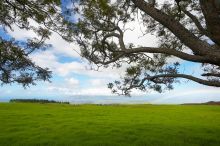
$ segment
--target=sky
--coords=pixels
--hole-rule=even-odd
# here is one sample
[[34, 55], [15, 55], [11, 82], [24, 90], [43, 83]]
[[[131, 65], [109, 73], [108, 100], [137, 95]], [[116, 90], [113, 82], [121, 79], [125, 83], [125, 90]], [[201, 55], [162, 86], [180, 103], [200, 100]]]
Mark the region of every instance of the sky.
[[[37, 86], [30, 86], [29, 88], [25, 89], [20, 85], [15, 84], [0, 86], [0, 101], [7, 101], [13, 98], [29, 98], [50, 99], [62, 101], [69, 101], [75, 103], [121, 103], [132, 104], [136, 103], [171, 104], [188, 103], [214, 101], [220, 101], [220, 89], [218, 88], [201, 85], [187, 80], [182, 80], [181, 84], [176, 84], [174, 90], [166, 91], [161, 94], [153, 91], [145, 93], [136, 90], [132, 92], [132, 97], [117, 96], [112, 94], [110, 90], [107, 87], [107, 83], [119, 79], [123, 76], [126, 65], [119, 69], [105, 68], [107, 69], [100, 69], [99, 71], [91, 70], [91, 67], [86, 60], [80, 57], [79, 52], [79, 48], [77, 44], [65, 42], [60, 36], [55, 33], [53, 33], [49, 40], [45, 43], [52, 44], [52, 47], [47, 49], [44, 51], [39, 51], [34, 53], [30, 56], [34, 61], [37, 64], [42, 67], [47, 67], [54, 72], [50, 83], [48, 82], [37, 82]], [[157, 39], [154, 35], [149, 34], [144, 37], [141, 37], [141, 27], [137, 22], [135, 22], [126, 27], [133, 28], [133, 31], [130, 30], [125, 33], [125, 37], [124, 39], [125, 43], [131, 43], [148, 46], [157, 46]], [[17, 40], [25, 40], [33, 37], [36, 35], [31, 31], [22, 30], [13, 25], [14, 31], [8, 29], [7, 32], [0, 30], [0, 35], [6, 37], [13, 37]], [[186, 73], [195, 75], [199, 73], [199, 65], [181, 60], [180, 61], [183, 65], [181, 69]], [[176, 61], [176, 58], [172, 59]]]

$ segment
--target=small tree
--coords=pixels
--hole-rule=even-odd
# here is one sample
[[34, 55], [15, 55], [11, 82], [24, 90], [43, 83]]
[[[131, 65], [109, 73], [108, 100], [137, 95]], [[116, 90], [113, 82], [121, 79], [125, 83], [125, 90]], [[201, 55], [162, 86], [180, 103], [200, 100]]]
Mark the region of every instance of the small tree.
[[[162, 4], [158, 4], [157, 0], [119, 0], [115, 1], [105, 0], [80, 0], [71, 11], [79, 14], [79, 20], [73, 25], [75, 38], [81, 49], [82, 56], [86, 58], [93, 63], [107, 67], [111, 64], [119, 68], [125, 61], [131, 65], [126, 69], [126, 74], [122, 81], [116, 81], [108, 85], [114, 93], [124, 94], [129, 95], [130, 91], [135, 88], [144, 91], [150, 88], [160, 92], [164, 89], [173, 89], [173, 83], [178, 82], [177, 78], [183, 78], [191, 80], [201, 84], [209, 86], [220, 87], [220, 2], [217, 0], [186, 0], [166, 1]], [[157, 47], [145, 46], [140, 46], [137, 44], [124, 44], [124, 32], [127, 24], [136, 20], [138, 14], [140, 24], [146, 26], [145, 33], [152, 33], [156, 35], [160, 42]], [[185, 60], [201, 64], [202, 76], [195, 76], [181, 73], [179, 69], [181, 65], [179, 62], [169, 63], [168, 58], [175, 57]]]

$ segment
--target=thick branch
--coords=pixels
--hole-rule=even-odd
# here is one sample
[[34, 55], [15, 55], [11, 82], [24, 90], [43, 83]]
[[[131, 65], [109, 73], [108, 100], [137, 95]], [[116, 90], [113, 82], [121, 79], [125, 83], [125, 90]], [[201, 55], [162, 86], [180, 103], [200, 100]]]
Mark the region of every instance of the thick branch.
[[209, 54], [213, 51], [212, 50], [211, 46], [207, 43], [200, 40], [193, 34], [188, 30], [181, 24], [172, 17], [155, 8], [150, 6], [148, 3], [143, 0], [132, 0], [132, 1], [135, 5], [137, 7], [148, 15], [149, 15], [154, 19], [170, 30], [173, 34], [177, 37], [187, 46], [196, 54], [203, 55]]
[[219, 18], [220, 14], [220, 2], [217, 0], [200, 0], [200, 3], [202, 11], [205, 17], [207, 28], [210, 33], [212, 37], [211, 39], [217, 44], [218, 44], [219, 47], [220, 45], [220, 16]]
[[143, 80], [145, 81], [148, 80], [153, 81], [157, 78], [183, 78], [188, 79], [201, 84], [210, 86], [219, 87], [220, 87], [220, 82], [214, 81], [209, 81], [198, 78], [190, 75], [182, 74], [160, 74], [162, 75], [158, 75], [144, 78]]
[[179, 51], [171, 49], [163, 48], [146, 47], [138, 47], [140, 48], [126, 49], [125, 51], [121, 51], [114, 59], [104, 62], [96, 61], [93, 62], [95, 63], [99, 63], [105, 65], [112, 63], [118, 60], [122, 57], [126, 55], [137, 53], [160, 53], [164, 54], [171, 55], [175, 56], [184, 60], [195, 62], [204, 63], [210, 62], [211, 64], [215, 64], [211, 61], [213, 60], [207, 60], [207, 58], [200, 56], [196, 55], [192, 55]]
[[201, 79], [190, 75], [182, 74], [159, 74], [161, 75], [149, 76], [148, 76], [142, 79], [139, 84], [132, 84], [132, 81], [129, 87], [124, 89], [124, 92], [126, 92], [132, 89], [136, 88], [140, 88], [140, 87], [145, 85], [143, 84], [147, 81], [150, 81], [155, 83], [156, 84], [165, 84], [167, 78], [173, 79], [176, 78], [181, 78], [188, 79], [195, 82], [205, 85], [217, 87], [220, 87], [220, 82], [216, 81], [210, 81]]
[[198, 55], [192, 55], [179, 51], [173, 49], [163, 48], [146, 47], [142, 47], [138, 48], [135, 48], [127, 51], [127, 52], [132, 53], [160, 53], [170, 55], [172, 55], [176, 57], [180, 58], [184, 60], [195, 62], [197, 62], [204, 63], [208, 61], [206, 58]]
[[220, 77], [220, 74], [212, 73], [204, 73], [206, 74], [202, 74], [202, 76], [206, 76], [209, 77], [207, 76], [214, 77]]

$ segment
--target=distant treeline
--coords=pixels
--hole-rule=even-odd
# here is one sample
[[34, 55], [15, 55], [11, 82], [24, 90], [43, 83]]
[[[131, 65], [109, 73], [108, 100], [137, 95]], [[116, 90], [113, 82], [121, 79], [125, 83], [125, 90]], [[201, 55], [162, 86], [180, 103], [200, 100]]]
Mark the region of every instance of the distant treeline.
[[186, 103], [182, 105], [220, 105], [220, 101], [208, 101], [210, 102], [200, 103]]
[[63, 102], [52, 100], [38, 99], [11, 99], [10, 102], [23, 103], [54, 103], [65, 104], [69, 104], [69, 102]]

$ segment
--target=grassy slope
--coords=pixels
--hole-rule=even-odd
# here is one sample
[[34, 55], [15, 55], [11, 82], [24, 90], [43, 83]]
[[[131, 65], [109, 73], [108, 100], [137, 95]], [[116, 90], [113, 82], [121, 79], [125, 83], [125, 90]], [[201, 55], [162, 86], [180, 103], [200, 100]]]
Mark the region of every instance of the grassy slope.
[[112, 146], [121, 145], [127, 146], [131, 145], [144, 146], [161, 146], [166, 145], [170, 146], [174, 145], [191, 146], [215, 146], [220, 146], [220, 106], [171, 106], [165, 105], [161, 106], [145, 105], [108, 106], [83, 105], [79, 106], [51, 104], [42, 104], [2, 103], [0, 106], [0, 146], [17, 145], [27, 146], [38, 145], [53, 146], [58, 145], [62, 146], [69, 145], [74, 145], [79, 146], [83, 145], [88, 146], [92, 145], [96, 146], [100, 145], [104, 146], [107, 145]]

